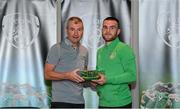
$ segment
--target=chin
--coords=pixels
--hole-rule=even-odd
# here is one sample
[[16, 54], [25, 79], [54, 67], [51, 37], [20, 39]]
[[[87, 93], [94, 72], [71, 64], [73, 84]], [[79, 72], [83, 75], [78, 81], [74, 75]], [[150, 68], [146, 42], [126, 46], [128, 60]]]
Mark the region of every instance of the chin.
[[73, 42], [76, 43], [76, 44], [80, 42], [79, 40]]
[[112, 39], [112, 38], [103, 38], [107, 41], [113, 40]]

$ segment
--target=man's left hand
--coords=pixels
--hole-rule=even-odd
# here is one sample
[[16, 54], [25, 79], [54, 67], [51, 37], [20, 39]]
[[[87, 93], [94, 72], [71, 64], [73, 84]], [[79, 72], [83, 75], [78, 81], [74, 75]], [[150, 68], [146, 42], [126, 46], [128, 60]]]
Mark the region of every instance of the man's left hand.
[[106, 81], [105, 76], [104, 74], [99, 74], [99, 77], [101, 77], [97, 80], [91, 80], [94, 82], [101, 85], [105, 84]]

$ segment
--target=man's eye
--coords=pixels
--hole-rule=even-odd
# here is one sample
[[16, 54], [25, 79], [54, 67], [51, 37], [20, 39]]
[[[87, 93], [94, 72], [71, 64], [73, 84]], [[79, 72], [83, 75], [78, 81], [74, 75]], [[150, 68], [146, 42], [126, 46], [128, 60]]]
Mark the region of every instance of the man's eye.
[[78, 31], [82, 31], [82, 29], [78, 29]]
[[110, 27], [110, 29], [116, 29], [116, 27]]
[[103, 29], [107, 29], [107, 27], [105, 26], [103, 26]]

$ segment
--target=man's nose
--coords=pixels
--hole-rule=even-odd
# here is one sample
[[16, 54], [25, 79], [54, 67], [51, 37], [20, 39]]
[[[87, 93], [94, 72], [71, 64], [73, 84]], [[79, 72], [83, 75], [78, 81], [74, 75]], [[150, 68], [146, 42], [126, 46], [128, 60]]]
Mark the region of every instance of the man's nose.
[[107, 32], [110, 32], [111, 29], [109, 28], [107, 28]]
[[75, 30], [74, 33], [74, 35], [78, 35], [78, 30]]

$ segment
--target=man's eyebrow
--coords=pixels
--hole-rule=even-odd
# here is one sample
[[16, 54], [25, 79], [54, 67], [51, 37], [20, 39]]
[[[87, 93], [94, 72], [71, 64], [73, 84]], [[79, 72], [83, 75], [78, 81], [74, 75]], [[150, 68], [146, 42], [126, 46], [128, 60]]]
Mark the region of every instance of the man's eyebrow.
[[117, 27], [117, 25], [110, 25], [112, 26], [103, 25], [103, 27]]

